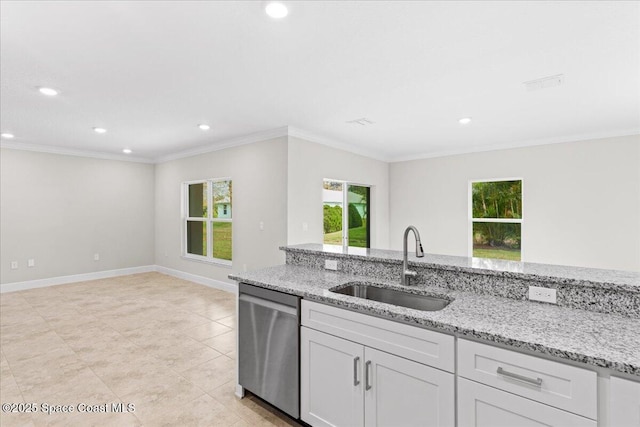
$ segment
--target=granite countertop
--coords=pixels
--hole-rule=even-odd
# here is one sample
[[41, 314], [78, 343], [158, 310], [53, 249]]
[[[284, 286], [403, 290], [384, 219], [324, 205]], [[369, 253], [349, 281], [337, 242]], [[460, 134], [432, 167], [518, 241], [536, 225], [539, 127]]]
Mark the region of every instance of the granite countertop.
[[[612, 270], [510, 261], [456, 256], [427, 254], [421, 258], [417, 258], [411, 252], [408, 258], [410, 266], [434, 266], [440, 269], [506, 277], [533, 279], [550, 283], [567, 284], [605, 288], [613, 290], [640, 293], [640, 272]], [[280, 249], [289, 252], [296, 252], [337, 258], [346, 257], [371, 261], [398, 264], [402, 264], [402, 251], [359, 248], [351, 247], [344, 249], [340, 246], [316, 244], [300, 244], [280, 247]]]
[[[403, 287], [395, 283], [382, 281], [362, 276], [355, 276], [333, 271], [313, 269], [294, 265], [282, 265], [249, 272], [230, 274], [229, 278], [242, 282], [303, 297], [307, 299], [331, 304], [395, 320], [423, 326], [442, 331], [510, 346], [634, 375], [640, 376], [640, 322], [636, 319], [615, 315], [568, 308], [547, 304], [456, 291], [430, 286]], [[328, 290], [355, 281], [372, 281], [386, 287], [398, 288], [409, 292], [429, 294], [453, 300], [450, 304], [441, 311], [428, 312], [401, 307], [334, 293]]]

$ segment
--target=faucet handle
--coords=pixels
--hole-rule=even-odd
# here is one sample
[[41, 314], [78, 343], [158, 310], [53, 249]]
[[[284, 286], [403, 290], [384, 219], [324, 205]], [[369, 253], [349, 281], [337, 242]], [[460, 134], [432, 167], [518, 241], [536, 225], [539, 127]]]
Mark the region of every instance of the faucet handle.
[[418, 273], [415, 271], [409, 270], [405, 270], [404, 273], [405, 277], [417, 277]]

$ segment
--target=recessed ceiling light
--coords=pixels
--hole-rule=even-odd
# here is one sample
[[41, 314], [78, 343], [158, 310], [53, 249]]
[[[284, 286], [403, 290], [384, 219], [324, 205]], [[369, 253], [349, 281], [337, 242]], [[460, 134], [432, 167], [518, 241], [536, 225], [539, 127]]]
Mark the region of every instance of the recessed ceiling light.
[[4, 133], [0, 134], [1, 137], [6, 139], [10, 139], [14, 138], [14, 135], [10, 133]]
[[124, 148], [122, 151], [123, 153], [128, 154], [132, 153], [132, 150], [128, 148]]
[[39, 87], [38, 89], [40, 93], [41, 93], [48, 96], [55, 96], [59, 94], [59, 91], [52, 88], [44, 87]]
[[198, 127], [199, 129], [204, 130], [205, 130], [205, 131], [210, 129], [210, 126], [206, 124], [199, 124]]
[[101, 134], [103, 134], [107, 132], [107, 130], [103, 128], [97, 127], [95, 127], [93, 128], [94, 132]]
[[288, 9], [282, 2], [273, 2], [269, 2], [265, 7], [265, 11], [267, 15], [273, 18], [278, 19], [288, 16]]
[[470, 117], [467, 117], [459, 119], [459, 123], [462, 125], [468, 125], [471, 121], [472, 119]]

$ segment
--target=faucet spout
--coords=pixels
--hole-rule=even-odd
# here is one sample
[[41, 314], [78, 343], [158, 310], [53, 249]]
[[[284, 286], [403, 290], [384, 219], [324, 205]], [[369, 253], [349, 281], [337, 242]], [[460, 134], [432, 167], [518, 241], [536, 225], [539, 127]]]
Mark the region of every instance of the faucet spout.
[[417, 277], [417, 272], [409, 270], [408, 263], [408, 237], [409, 231], [413, 232], [416, 242], [416, 257], [424, 257], [424, 253], [421, 242], [420, 235], [416, 227], [410, 225], [406, 229], [404, 233], [403, 242], [403, 270], [401, 280], [401, 285], [410, 285], [410, 277]]

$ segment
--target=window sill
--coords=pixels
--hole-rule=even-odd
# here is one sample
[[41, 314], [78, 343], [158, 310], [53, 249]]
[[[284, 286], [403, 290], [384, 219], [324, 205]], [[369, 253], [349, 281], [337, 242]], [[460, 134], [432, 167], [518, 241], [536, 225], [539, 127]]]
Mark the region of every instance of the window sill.
[[181, 258], [186, 260], [200, 262], [200, 263], [209, 264], [224, 268], [232, 269], [232, 261], [229, 261], [220, 259], [216, 259], [204, 257], [193, 255], [181, 255]]

